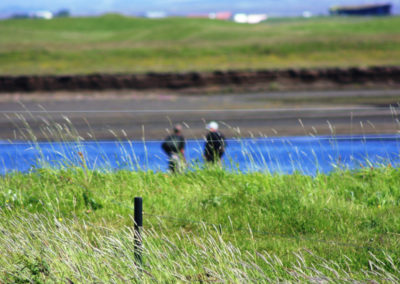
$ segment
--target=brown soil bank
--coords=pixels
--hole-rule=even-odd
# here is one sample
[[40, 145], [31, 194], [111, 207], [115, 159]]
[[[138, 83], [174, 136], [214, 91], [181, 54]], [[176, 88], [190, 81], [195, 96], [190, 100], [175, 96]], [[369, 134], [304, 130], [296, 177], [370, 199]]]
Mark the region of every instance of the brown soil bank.
[[207, 73], [190, 72], [186, 73], [159, 73], [137, 74], [108, 74], [45, 76], [0, 76], [0, 92], [36, 92], [64, 90], [68, 91], [91, 90], [115, 90], [122, 89], [145, 90], [156, 89], [175, 90], [223, 90], [227, 88], [231, 91], [237, 89], [254, 89], [258, 90], [265, 89], [271, 90], [275, 89], [322, 88], [335, 88], [349, 86], [390, 86], [395, 87], [400, 86], [400, 66], [383, 67], [351, 68], [305, 69], [242, 71], [218, 71]]

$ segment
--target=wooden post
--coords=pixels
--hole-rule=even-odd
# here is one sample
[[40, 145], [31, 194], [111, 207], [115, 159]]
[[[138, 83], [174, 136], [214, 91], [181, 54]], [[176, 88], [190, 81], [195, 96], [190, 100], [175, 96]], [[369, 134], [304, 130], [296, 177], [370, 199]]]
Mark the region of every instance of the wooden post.
[[134, 200], [134, 220], [135, 224], [134, 225], [135, 241], [134, 252], [136, 263], [139, 266], [143, 265], [142, 264], [142, 239], [141, 232], [143, 225], [143, 202], [141, 197], [135, 197]]

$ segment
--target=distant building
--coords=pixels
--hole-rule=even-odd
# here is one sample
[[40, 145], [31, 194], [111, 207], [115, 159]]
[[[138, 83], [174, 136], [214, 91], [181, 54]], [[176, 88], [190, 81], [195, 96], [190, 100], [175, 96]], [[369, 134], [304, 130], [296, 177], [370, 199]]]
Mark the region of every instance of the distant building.
[[209, 18], [209, 14], [203, 13], [192, 13], [194, 14], [189, 14], [185, 17], [190, 18], [197, 18], [201, 19], [205, 18]]
[[366, 16], [382, 16], [389, 15], [391, 14], [392, 4], [371, 4], [371, 5], [349, 6], [339, 6], [330, 8], [330, 14], [333, 15]]
[[38, 11], [31, 13], [30, 16], [32, 18], [40, 19], [44, 19], [49, 20], [53, 18], [53, 13], [49, 11]]
[[308, 11], [303, 11], [302, 16], [305, 18], [311, 18], [313, 16], [312, 12]]
[[36, 12], [26, 13], [19, 13], [11, 15], [11, 18], [16, 19], [26, 19], [30, 18], [35, 19], [44, 19], [49, 20], [53, 18], [53, 13], [49, 11], [34, 11]]
[[54, 17], [70, 17], [70, 11], [67, 9], [62, 9], [55, 13]]
[[25, 19], [30, 18], [29, 14], [23, 13], [19, 13], [11, 15], [10, 19], [11, 18], [14, 19]]
[[225, 11], [227, 12], [220, 12], [214, 13], [210, 13], [209, 16], [210, 19], [225, 20], [230, 20], [232, 17], [232, 12]]
[[267, 20], [268, 16], [265, 14], [250, 14], [238, 13], [233, 16], [233, 20], [237, 23], [243, 23], [252, 24], [256, 24], [261, 22]]

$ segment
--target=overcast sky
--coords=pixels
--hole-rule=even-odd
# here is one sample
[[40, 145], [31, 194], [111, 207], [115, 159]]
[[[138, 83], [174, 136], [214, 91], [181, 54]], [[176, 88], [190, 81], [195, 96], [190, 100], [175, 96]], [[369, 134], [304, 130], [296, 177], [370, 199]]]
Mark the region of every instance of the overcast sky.
[[129, 14], [136, 14], [148, 11], [165, 11], [169, 13], [185, 14], [188, 13], [201, 13], [225, 10], [237, 12], [241, 11], [246, 12], [261, 12], [270, 14], [285, 15], [298, 15], [305, 11], [310, 11], [316, 14], [326, 14], [330, 6], [339, 5], [348, 5], [372, 3], [385, 3], [390, 2], [394, 4], [394, 12], [400, 13], [400, 0], [371, 0], [367, 1], [363, 0], [315, 0], [311, 1], [303, 0], [249, 0], [245, 1], [241, 0], [33, 0], [29, 1], [25, 0], [0, 0], [0, 14], [8, 13], [25, 12], [35, 10], [45, 10], [56, 11], [62, 9], [68, 9], [74, 14], [96, 14], [110, 12], [119, 12]]

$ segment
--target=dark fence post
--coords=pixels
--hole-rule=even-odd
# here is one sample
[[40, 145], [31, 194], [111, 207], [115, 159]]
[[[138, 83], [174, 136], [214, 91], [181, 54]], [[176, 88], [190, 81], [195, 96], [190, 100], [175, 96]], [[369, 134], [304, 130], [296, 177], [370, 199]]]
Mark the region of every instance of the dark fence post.
[[134, 252], [136, 263], [139, 266], [143, 265], [142, 264], [142, 239], [141, 232], [143, 225], [143, 211], [142, 213], [143, 205], [142, 198], [140, 197], [135, 197], [134, 200], [134, 219], [135, 225], [134, 223], [135, 241]]

